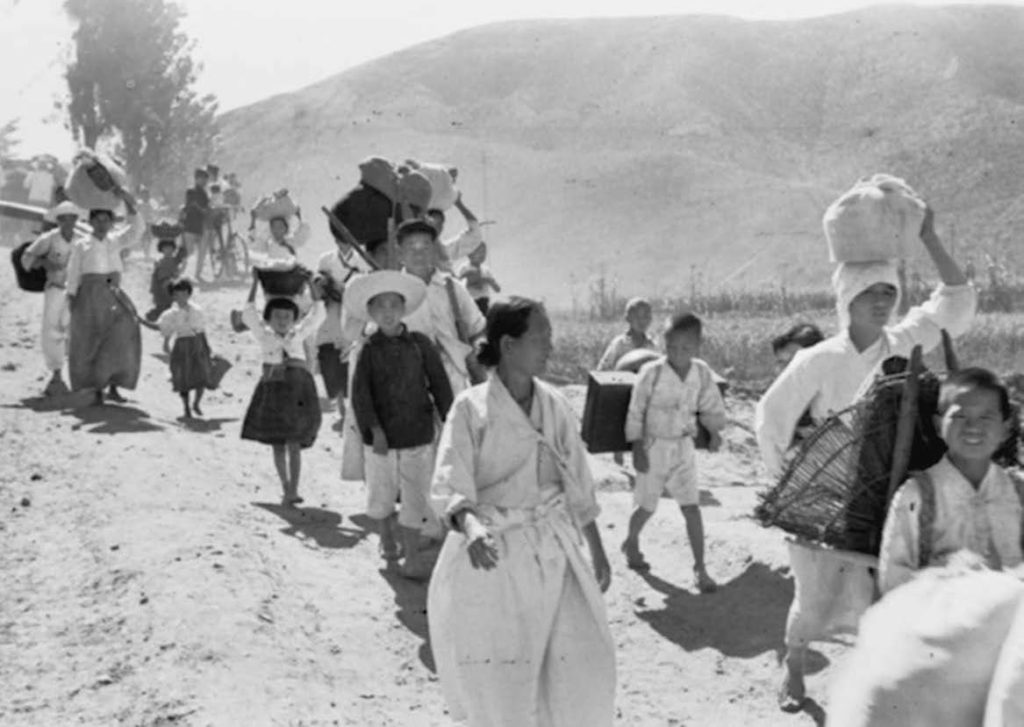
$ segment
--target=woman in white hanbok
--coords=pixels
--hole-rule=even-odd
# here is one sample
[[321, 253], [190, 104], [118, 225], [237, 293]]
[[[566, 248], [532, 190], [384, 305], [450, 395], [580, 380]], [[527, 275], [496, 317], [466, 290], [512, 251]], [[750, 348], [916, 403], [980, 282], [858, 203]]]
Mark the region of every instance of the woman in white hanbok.
[[[495, 303], [489, 314], [487, 340], [480, 353], [480, 361], [493, 369], [488, 381], [462, 392], [455, 401], [443, 430], [431, 494], [440, 517], [450, 526], [427, 596], [430, 638], [441, 685], [453, 716], [475, 727], [610, 727], [614, 718], [615, 656], [601, 593], [610, 583], [610, 568], [595, 521], [600, 508], [571, 406], [554, 388], [536, 378], [544, 369], [551, 350], [551, 326], [541, 304], [523, 299]], [[589, 563], [581, 548], [584, 539], [589, 547]]]
[[[976, 293], [936, 235], [930, 208], [921, 229], [921, 239], [942, 281], [929, 300], [910, 310], [900, 323], [890, 323], [901, 293], [896, 262], [890, 261], [839, 264], [833, 276], [839, 322], [838, 334], [797, 353], [758, 403], [755, 414], [755, 434], [770, 476], [777, 478], [784, 471], [784, 457], [802, 413], [808, 410], [817, 423], [853, 404], [862, 388], [871, 381], [885, 360], [894, 356], [908, 357], [917, 344], [926, 352], [939, 345], [943, 328], [955, 337], [967, 331], [975, 315]], [[804, 664], [808, 643], [841, 632], [854, 631], [861, 615], [872, 602], [875, 592], [872, 560], [869, 556], [822, 548], [803, 540], [790, 540], [789, 554], [796, 587], [785, 630], [785, 672], [779, 695], [780, 706], [788, 712], [800, 709], [805, 699]]]

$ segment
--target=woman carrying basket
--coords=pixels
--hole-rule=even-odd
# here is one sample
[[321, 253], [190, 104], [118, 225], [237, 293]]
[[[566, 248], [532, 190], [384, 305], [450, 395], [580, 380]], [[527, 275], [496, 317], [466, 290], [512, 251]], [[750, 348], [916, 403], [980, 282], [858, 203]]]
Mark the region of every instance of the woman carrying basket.
[[[954, 338], [969, 329], [976, 309], [976, 292], [941, 243], [934, 229], [932, 210], [918, 201], [924, 210], [919, 236], [942, 282], [926, 302], [910, 310], [900, 323], [890, 321], [901, 295], [896, 260], [839, 263], [831, 279], [837, 298], [839, 333], [810, 348], [799, 351], [757, 404], [755, 426], [759, 447], [770, 476], [777, 479], [784, 471], [784, 458], [801, 415], [808, 409], [817, 423], [853, 404], [862, 388], [871, 382], [885, 360], [894, 356], [907, 357], [917, 344], [926, 352], [939, 345], [943, 328]], [[786, 711], [799, 711], [805, 699], [804, 662], [808, 643], [856, 626], [857, 620], [876, 593], [868, 556], [816, 547], [804, 541], [789, 541], [789, 551], [796, 588], [786, 624], [784, 674], [779, 694], [779, 706]]]

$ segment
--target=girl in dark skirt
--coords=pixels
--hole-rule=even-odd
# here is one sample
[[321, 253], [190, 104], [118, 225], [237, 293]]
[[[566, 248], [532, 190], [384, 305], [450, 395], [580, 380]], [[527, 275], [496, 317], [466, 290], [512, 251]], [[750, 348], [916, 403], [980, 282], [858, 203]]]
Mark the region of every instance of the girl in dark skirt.
[[[200, 403], [211, 377], [211, 353], [205, 334], [205, 326], [202, 309], [191, 301], [194, 285], [187, 279], [180, 279], [169, 284], [168, 289], [174, 306], [160, 315], [155, 324], [143, 319], [139, 322], [151, 329], [158, 330], [166, 339], [175, 339], [170, 354], [170, 367], [173, 390], [181, 396], [184, 409], [184, 418], [191, 419], [194, 413], [202, 417]], [[194, 391], [194, 399], [190, 406], [189, 393]]]
[[305, 339], [316, 332], [322, 312], [316, 302], [305, 315], [299, 318], [299, 308], [292, 299], [278, 297], [268, 299], [261, 317], [254, 306], [258, 280], [254, 272], [253, 282], [242, 318], [261, 348], [263, 365], [262, 376], [255, 389], [243, 422], [241, 438], [272, 445], [275, 465], [284, 491], [283, 504], [292, 506], [304, 500], [297, 494], [301, 468], [301, 450], [314, 444], [321, 422], [321, 411], [316, 385], [306, 360]]

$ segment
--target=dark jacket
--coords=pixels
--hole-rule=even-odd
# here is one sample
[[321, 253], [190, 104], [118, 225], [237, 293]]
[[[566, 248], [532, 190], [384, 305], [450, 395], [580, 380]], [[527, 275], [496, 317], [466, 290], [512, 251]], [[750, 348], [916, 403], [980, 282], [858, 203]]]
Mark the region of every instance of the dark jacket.
[[453, 393], [439, 353], [426, 335], [403, 328], [402, 332], [393, 338], [378, 331], [368, 339], [359, 355], [352, 386], [352, 403], [358, 426], [366, 445], [373, 445], [372, 429], [378, 425], [384, 430], [390, 449], [407, 449], [432, 443], [434, 436], [434, 410], [444, 421], [453, 399]]

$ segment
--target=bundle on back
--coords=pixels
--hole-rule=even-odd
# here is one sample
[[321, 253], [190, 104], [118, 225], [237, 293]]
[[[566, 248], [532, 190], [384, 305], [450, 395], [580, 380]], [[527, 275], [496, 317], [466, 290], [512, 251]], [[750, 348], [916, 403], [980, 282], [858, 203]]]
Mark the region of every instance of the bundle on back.
[[[927, 370], [918, 374], [916, 404], [911, 408], [908, 450], [901, 457], [894, 444], [898, 441], [899, 419], [907, 382], [912, 373], [906, 370], [896, 371], [890, 369], [879, 376], [865, 395], [849, 408], [828, 418], [801, 445], [777, 484], [765, 493], [755, 511], [755, 518], [766, 527], [775, 526], [795, 535], [841, 549], [877, 556], [893, 482], [903, 483], [909, 472], [924, 470], [938, 462], [947, 449], [935, 429], [934, 418], [938, 408], [940, 378]], [[1019, 418], [1014, 411], [1012, 434], [993, 458], [1001, 466], [1017, 466], [1017, 445], [1020, 435]]]

